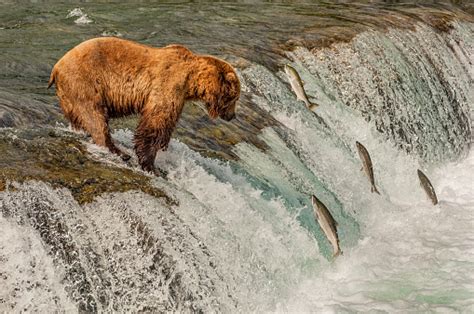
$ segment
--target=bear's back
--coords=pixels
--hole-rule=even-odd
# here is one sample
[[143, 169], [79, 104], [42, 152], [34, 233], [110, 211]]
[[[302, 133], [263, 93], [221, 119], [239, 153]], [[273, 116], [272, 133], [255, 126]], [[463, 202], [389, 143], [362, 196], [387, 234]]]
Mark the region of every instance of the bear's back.
[[81, 43], [70, 50], [56, 63], [55, 67], [57, 71], [70, 73], [79, 71], [87, 76], [95, 76], [96, 73], [106, 73], [110, 75], [135, 74], [129, 72], [134, 70], [141, 71], [145, 69], [151, 70], [158, 67], [155, 71], [163, 74], [163, 68], [167, 68], [171, 64], [178, 64], [181, 62], [186, 62], [196, 57], [193, 53], [185, 47], [180, 45], [171, 45], [161, 48], [150, 47], [142, 44], [123, 39], [112, 37], [102, 37], [100, 38], [94, 38]]
[[172, 45], [161, 48], [154, 48], [127, 40], [111, 37], [89, 39], [78, 45], [65, 54], [54, 67], [53, 73], [58, 91], [79, 103], [77, 100], [86, 97], [94, 97], [101, 105], [106, 106], [111, 117], [140, 112], [149, 95], [153, 91], [168, 90], [167, 84], [172, 84], [178, 82], [184, 83], [189, 62], [196, 57], [191, 51], [181, 45]]

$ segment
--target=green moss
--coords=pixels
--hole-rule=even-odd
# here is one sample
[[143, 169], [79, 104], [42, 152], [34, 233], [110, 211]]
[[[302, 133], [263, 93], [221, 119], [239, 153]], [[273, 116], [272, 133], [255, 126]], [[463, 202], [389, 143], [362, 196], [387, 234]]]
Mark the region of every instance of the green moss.
[[91, 159], [85, 148], [76, 135], [67, 134], [61, 134], [51, 129], [36, 129], [38, 130], [5, 131], [0, 134], [0, 153], [2, 157], [0, 161], [0, 190], [4, 190], [8, 181], [24, 182], [31, 180], [45, 181], [55, 187], [64, 187], [70, 190], [74, 198], [81, 204], [91, 202], [95, 197], [104, 193], [117, 192], [124, 192], [130, 190], [140, 190], [155, 197], [164, 198], [168, 205], [176, 202], [162, 191], [151, 184], [151, 178], [128, 169], [116, 167]]

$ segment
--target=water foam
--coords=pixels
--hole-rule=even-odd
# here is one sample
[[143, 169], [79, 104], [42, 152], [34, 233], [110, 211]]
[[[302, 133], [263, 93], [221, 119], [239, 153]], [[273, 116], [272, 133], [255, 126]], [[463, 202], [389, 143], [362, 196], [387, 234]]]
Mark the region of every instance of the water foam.
[[426, 197], [411, 205], [389, 204], [383, 208], [377, 207], [367, 208], [360, 220], [364, 236], [355, 248], [346, 252], [343, 256], [316, 276], [307, 279], [289, 300], [288, 304], [279, 308], [280, 311], [312, 311], [402, 311], [428, 311], [455, 312], [459, 310], [470, 311], [474, 310], [474, 301], [472, 297], [474, 290], [472, 270], [474, 266], [474, 239], [472, 235], [472, 227], [474, 223], [474, 189], [472, 183], [473, 150], [468, 158], [459, 163], [454, 163], [438, 169], [432, 173], [432, 181], [441, 200], [438, 206], [432, 206]]
[[[267, 198], [264, 191], [256, 188], [249, 183], [247, 177], [236, 172], [229, 164], [203, 157], [180, 142], [172, 140], [168, 151], [159, 153], [155, 164], [168, 172], [168, 179], [173, 185], [168, 187], [170, 193], [177, 193], [180, 205], [177, 211], [218, 258], [219, 264], [225, 268], [231, 285], [235, 287], [235, 294], [241, 308], [256, 311], [272, 309], [275, 303], [289, 293], [288, 289], [310, 273], [318, 271], [320, 260], [317, 244], [307, 231], [295, 220], [295, 215], [287, 210], [280, 198]], [[131, 133], [122, 131], [114, 134], [116, 139], [122, 142], [125, 146], [130, 145]]]
[[0, 215], [0, 255], [0, 287], [0, 312], [51, 311], [74, 310], [75, 306], [69, 299], [61, 281], [61, 275], [54, 266], [53, 259], [38, 238], [34, 234], [29, 226], [9, 220], [4, 215]]

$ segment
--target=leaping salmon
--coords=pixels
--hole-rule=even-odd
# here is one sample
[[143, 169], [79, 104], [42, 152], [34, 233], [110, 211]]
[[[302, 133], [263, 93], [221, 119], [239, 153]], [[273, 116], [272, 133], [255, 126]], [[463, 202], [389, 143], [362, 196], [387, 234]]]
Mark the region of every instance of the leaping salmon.
[[361, 160], [363, 164], [363, 168], [371, 184], [371, 192], [375, 192], [380, 195], [380, 194], [375, 185], [374, 173], [373, 172], [373, 167], [370, 156], [367, 150], [362, 144], [357, 141], [356, 142], [356, 143], [359, 155]]
[[296, 95], [298, 100], [302, 100], [310, 110], [311, 110], [317, 107], [319, 105], [309, 101], [308, 97], [303, 86], [303, 82], [300, 77], [297, 71], [291, 66], [287, 64], [285, 66], [285, 71], [288, 77], [291, 86]]
[[417, 171], [420, 182], [420, 184], [423, 188], [427, 195], [430, 199], [432, 201], [433, 205], [436, 205], [438, 202], [438, 200], [434, 189], [430, 181], [426, 175], [420, 170], [418, 169]]
[[323, 203], [313, 195], [312, 198], [312, 203], [315, 217], [325, 235], [331, 244], [333, 248], [333, 258], [337, 257], [340, 254], [342, 254], [339, 244], [337, 229], [337, 223], [334, 219], [329, 211]]

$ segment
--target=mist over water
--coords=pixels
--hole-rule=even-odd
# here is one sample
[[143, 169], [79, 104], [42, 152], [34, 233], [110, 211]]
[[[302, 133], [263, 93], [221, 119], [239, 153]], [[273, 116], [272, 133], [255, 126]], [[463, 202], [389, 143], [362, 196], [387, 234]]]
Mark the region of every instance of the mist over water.
[[[22, 7], [5, 4], [0, 5], [0, 172], [0, 311], [54, 311], [345, 312], [474, 312], [474, 201], [472, 133], [474, 105], [474, 18], [465, 6], [446, 3], [426, 5], [376, 3], [336, 4], [222, 4], [125, 4], [105, 5], [33, 4]], [[153, 177], [140, 171], [133, 149], [134, 120], [113, 121], [113, 140], [134, 158], [127, 164], [68, 128], [52, 91], [45, 90], [52, 65], [68, 50], [83, 40], [99, 36], [117, 36], [156, 46], [180, 42], [197, 52], [214, 54], [234, 64], [242, 83], [242, 96], [235, 121], [210, 120], [197, 104], [188, 103], [167, 151], [158, 153], [155, 165], [167, 172], [166, 178]], [[314, 194], [327, 206], [337, 222], [342, 255], [332, 261], [332, 248], [314, 219], [310, 196]], [[298, 70], [310, 99], [320, 105], [312, 112], [296, 99], [282, 68], [288, 63]], [[371, 193], [354, 142], [360, 141], [371, 154], [379, 195]], [[418, 183], [417, 168], [428, 175], [441, 203], [434, 207]], [[110, 178], [97, 171], [94, 179], [77, 179], [92, 165], [116, 172]], [[147, 179], [132, 188], [111, 190], [114, 181], [137, 182], [133, 176]], [[95, 188], [104, 190], [89, 201], [84, 195]], [[51, 156], [65, 146], [65, 161]], [[154, 189], [167, 195], [158, 198]]]

